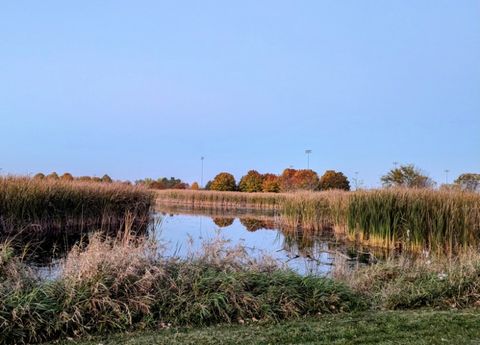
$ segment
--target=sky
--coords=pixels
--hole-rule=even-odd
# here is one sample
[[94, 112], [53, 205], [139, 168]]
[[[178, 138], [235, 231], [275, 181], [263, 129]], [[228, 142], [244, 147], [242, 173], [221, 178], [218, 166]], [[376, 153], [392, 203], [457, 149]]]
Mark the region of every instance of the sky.
[[232, 172], [238, 179], [249, 170], [278, 173], [289, 166], [307, 168], [306, 149], [311, 149], [310, 167], [321, 174], [328, 169], [340, 170], [353, 179], [356, 171], [366, 187], [379, 185], [380, 176], [393, 167], [393, 162], [413, 163], [440, 183], [445, 181], [445, 170], [449, 169], [450, 181], [463, 172], [480, 172], [480, 1], [408, 0], [375, 1], [371, 0], [324, 0], [160, 1], [84, 0], [80, 1], [27, 0], [0, 2], [0, 166], [2, 174], [64, 173], [101, 176], [107, 172], [112, 178], [134, 180], [146, 177], [174, 176], [190, 182], [201, 180], [201, 156], [204, 156], [204, 182], [222, 171]]

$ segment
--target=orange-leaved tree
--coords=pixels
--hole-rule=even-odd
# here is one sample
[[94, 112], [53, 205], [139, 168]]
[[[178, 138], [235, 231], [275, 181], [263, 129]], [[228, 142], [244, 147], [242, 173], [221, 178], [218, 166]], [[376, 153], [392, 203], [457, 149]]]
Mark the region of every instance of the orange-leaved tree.
[[239, 190], [243, 192], [261, 192], [262, 190], [262, 186], [264, 178], [262, 174], [261, 174], [255, 170], [250, 170], [246, 175], [242, 177], [239, 183]]
[[222, 172], [215, 176], [215, 177], [210, 186], [210, 190], [219, 191], [235, 191], [236, 189], [236, 182], [234, 176], [231, 174], [226, 172]]
[[263, 175], [262, 191], [265, 192], [271, 192], [278, 193], [280, 190], [279, 177], [274, 174], [268, 173]]
[[350, 190], [350, 184], [346, 176], [341, 172], [337, 172], [333, 170], [327, 170], [324, 174], [320, 179], [320, 190], [338, 189], [347, 191]]

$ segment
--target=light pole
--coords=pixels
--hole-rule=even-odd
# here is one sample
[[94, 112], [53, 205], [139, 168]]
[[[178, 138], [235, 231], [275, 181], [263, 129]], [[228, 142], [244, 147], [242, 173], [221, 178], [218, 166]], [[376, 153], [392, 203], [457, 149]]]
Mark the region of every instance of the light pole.
[[355, 190], [358, 190], [358, 176], [359, 172], [357, 171], [355, 171]]
[[309, 169], [309, 157], [312, 152], [312, 150], [308, 149], [304, 151], [306, 152], [305, 153], [307, 156], [307, 169]]
[[448, 173], [450, 172], [449, 169], [446, 169], [444, 170], [445, 174], [445, 181], [448, 186]]
[[398, 163], [399, 162], [395, 161], [393, 163], [395, 170], [397, 167]]
[[203, 183], [204, 167], [204, 156], [201, 156], [201, 178], [200, 187], [203, 188]]

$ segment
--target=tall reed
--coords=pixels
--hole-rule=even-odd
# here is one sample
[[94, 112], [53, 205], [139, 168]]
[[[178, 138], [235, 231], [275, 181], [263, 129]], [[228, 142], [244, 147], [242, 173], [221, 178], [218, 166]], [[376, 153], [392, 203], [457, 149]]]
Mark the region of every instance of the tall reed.
[[36, 180], [25, 177], [5, 177], [0, 179], [0, 235], [5, 233], [12, 229], [18, 230], [28, 226], [28, 232], [45, 232], [66, 231], [70, 229], [87, 228], [92, 226], [105, 228], [116, 227], [124, 220], [127, 212], [134, 217], [138, 225], [148, 222], [150, 209], [154, 201], [153, 193], [143, 188], [120, 184], [94, 183], [74, 181]]
[[315, 232], [333, 228], [337, 233], [346, 235], [351, 239], [370, 245], [388, 248], [413, 249], [422, 249], [451, 253], [463, 248], [480, 245], [480, 194], [457, 191], [445, 191], [410, 189], [383, 189], [365, 191], [349, 192], [335, 191], [273, 194], [201, 192], [189, 191], [180, 193], [167, 191], [157, 195], [157, 202], [161, 203], [165, 200], [188, 205], [194, 208], [208, 206], [224, 209], [238, 209], [244, 207], [260, 208], [265, 207], [272, 208], [277, 212], [282, 224], [290, 228], [307, 232]]

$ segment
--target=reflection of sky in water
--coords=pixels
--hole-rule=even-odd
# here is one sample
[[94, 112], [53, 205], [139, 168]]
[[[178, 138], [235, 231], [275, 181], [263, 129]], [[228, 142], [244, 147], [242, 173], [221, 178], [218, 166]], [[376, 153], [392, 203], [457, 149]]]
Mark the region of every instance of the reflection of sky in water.
[[230, 245], [242, 244], [254, 255], [258, 256], [262, 253], [277, 259], [299, 273], [327, 274], [331, 269], [333, 261], [333, 256], [326, 252], [328, 248], [327, 243], [318, 241], [307, 257], [303, 256], [293, 247], [284, 246], [284, 236], [280, 231], [263, 229], [249, 232], [237, 217], [231, 225], [221, 228], [215, 224], [211, 217], [198, 215], [163, 215], [155, 228], [155, 238], [166, 245], [166, 255], [186, 256], [190, 251], [200, 249], [202, 242], [212, 240], [219, 236], [223, 239], [230, 241]]

